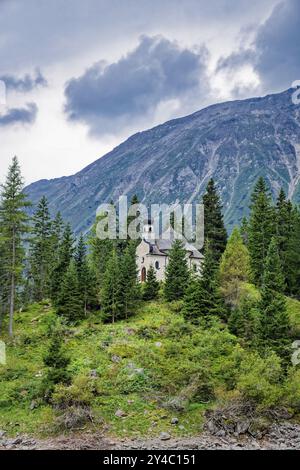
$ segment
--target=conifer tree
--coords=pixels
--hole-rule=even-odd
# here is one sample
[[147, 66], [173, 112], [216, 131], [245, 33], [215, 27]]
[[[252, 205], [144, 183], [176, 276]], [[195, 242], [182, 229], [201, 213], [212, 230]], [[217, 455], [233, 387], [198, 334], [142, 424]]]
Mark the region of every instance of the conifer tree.
[[63, 276], [56, 304], [57, 306], [57, 314], [65, 319], [70, 324], [75, 324], [83, 318], [84, 314], [84, 298], [83, 300], [78, 280], [78, 276], [75, 263], [74, 261], [71, 261], [64, 276]]
[[107, 263], [106, 268], [104, 275], [102, 288], [101, 291], [101, 304], [103, 311], [107, 318], [110, 318], [113, 323], [119, 318], [124, 316], [124, 302], [123, 293], [121, 288], [120, 277], [120, 270], [119, 261], [115, 250], [113, 250], [110, 258]]
[[234, 228], [221, 259], [220, 270], [220, 276], [221, 290], [227, 304], [233, 308], [237, 305], [240, 295], [240, 290], [243, 283], [248, 282], [250, 270], [250, 261], [248, 249], [244, 244], [240, 232], [238, 228]]
[[213, 179], [209, 180], [206, 190], [206, 192], [203, 197], [204, 211], [204, 231], [205, 239], [209, 241], [214, 258], [217, 262], [220, 260], [221, 256], [225, 249], [227, 240], [227, 233], [225, 227], [223, 218], [221, 201]]
[[289, 335], [290, 327], [285, 298], [282, 293], [284, 286], [284, 279], [282, 273], [276, 240], [273, 236], [271, 241], [266, 259], [261, 300], [260, 304], [261, 318], [261, 330], [263, 345], [271, 348], [280, 356], [285, 357], [288, 352]]
[[207, 322], [214, 316], [217, 316], [224, 319], [227, 318], [227, 311], [222, 297], [221, 297], [218, 279], [217, 263], [208, 243], [206, 243], [204, 261], [201, 270], [201, 276], [194, 273], [185, 294], [182, 312], [186, 319], [197, 323], [203, 320]]
[[275, 219], [275, 215], [269, 190], [268, 189], [265, 180], [261, 177], [258, 181], [254, 189], [251, 200], [252, 201], [248, 232], [249, 232], [249, 240], [248, 247], [250, 255], [250, 262], [253, 281], [259, 288], [262, 284], [262, 280], [268, 248], [275, 229], [274, 223]]
[[89, 304], [96, 304], [96, 294], [91, 271], [88, 262], [87, 255], [87, 251], [83, 235], [81, 235], [78, 242], [75, 255], [75, 261], [78, 279], [80, 295], [84, 305], [84, 310], [86, 316], [87, 310]]
[[156, 273], [154, 267], [151, 265], [149, 269], [148, 269], [146, 281], [144, 284], [143, 295], [143, 299], [146, 300], [155, 300], [158, 296], [159, 291], [160, 287], [158, 280], [157, 282]]
[[70, 382], [70, 375], [67, 370], [70, 360], [65, 351], [63, 344], [63, 335], [60, 327], [56, 327], [52, 328], [49, 348], [43, 360], [44, 364], [47, 368], [47, 372], [43, 383], [42, 389], [44, 397], [47, 401], [50, 399], [56, 385], [60, 383], [67, 384]]
[[91, 231], [91, 233], [88, 239], [88, 243], [90, 252], [90, 259], [91, 269], [96, 281], [96, 289], [99, 294], [103, 286], [104, 277], [108, 262], [110, 258], [115, 247], [115, 240], [107, 239], [100, 239], [97, 235], [97, 223], [106, 215], [98, 216], [98, 217]]
[[126, 248], [120, 260], [120, 288], [123, 293], [123, 297], [124, 311], [125, 318], [127, 318], [129, 313], [131, 313], [136, 301], [138, 297], [137, 278], [136, 251], [136, 245], [135, 240], [129, 240]]
[[282, 188], [278, 196], [276, 204], [276, 238], [278, 249], [279, 254], [282, 266], [285, 277], [289, 268], [287, 259], [288, 253], [288, 246], [291, 235], [293, 223], [292, 224], [293, 214], [293, 207], [290, 201], [286, 199], [286, 196]]
[[300, 214], [299, 210], [295, 207], [292, 211], [292, 226], [289, 238], [287, 242], [287, 246], [285, 258], [286, 264], [285, 272], [286, 276], [287, 290], [288, 294], [296, 297], [300, 299], [300, 236]]
[[247, 345], [254, 347], [258, 346], [260, 340], [261, 326], [261, 316], [259, 308], [256, 302], [249, 298], [245, 298], [231, 313], [229, 318], [228, 325], [230, 332], [239, 337], [243, 339]]
[[168, 264], [166, 268], [165, 283], [164, 290], [164, 294], [167, 301], [172, 301], [182, 299], [188, 284], [189, 278], [189, 274], [186, 257], [186, 252], [184, 248], [181, 240], [175, 240], [172, 245], [170, 252], [169, 250]]
[[248, 217], [243, 217], [241, 224], [240, 231], [242, 237], [243, 243], [246, 245], [244, 246], [248, 246], [249, 236], [249, 222], [247, 218]]
[[21, 282], [21, 275], [24, 268], [24, 256], [25, 254], [23, 244], [25, 234], [29, 233], [28, 221], [28, 217], [26, 213], [26, 209], [30, 204], [27, 200], [23, 191], [24, 186], [20, 168], [17, 157], [14, 157], [9, 169], [5, 184], [2, 187], [0, 210], [0, 221], [2, 246], [4, 250], [2, 254], [2, 260], [3, 264], [2, 269], [4, 273], [6, 281], [6, 286], [9, 290], [8, 294], [9, 316], [9, 335], [13, 337], [13, 320], [17, 290]]
[[52, 247], [52, 227], [48, 204], [46, 197], [43, 197], [40, 201], [36, 210], [33, 216], [33, 224], [32, 233], [33, 235], [30, 241], [30, 270], [33, 281], [33, 293], [35, 301], [40, 301], [44, 299], [49, 295], [50, 283], [50, 268], [51, 270], [53, 252]]
[[59, 296], [63, 278], [66, 272], [69, 267], [74, 255], [74, 238], [72, 230], [70, 224], [67, 224], [64, 230], [58, 252], [58, 261], [51, 274], [51, 292], [54, 303], [56, 303], [58, 296]]

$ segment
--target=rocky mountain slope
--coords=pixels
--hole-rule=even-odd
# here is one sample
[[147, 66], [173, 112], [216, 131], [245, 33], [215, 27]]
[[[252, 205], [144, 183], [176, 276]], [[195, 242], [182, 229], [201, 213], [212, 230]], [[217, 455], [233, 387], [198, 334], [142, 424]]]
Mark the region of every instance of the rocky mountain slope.
[[213, 177], [218, 184], [223, 200], [226, 223], [229, 229], [239, 221], [248, 209], [250, 192], [260, 174], [267, 178], [275, 195], [282, 186], [293, 201], [300, 202], [300, 107], [292, 103], [292, 89], [282, 93], [263, 97], [214, 105], [186, 117], [167, 122], [150, 130], [136, 134], [103, 157], [73, 176], [49, 180], [41, 180], [29, 186], [26, 191], [35, 203], [44, 195], [48, 197], [52, 212], [60, 210], [65, 218], [70, 221], [77, 232], [87, 230], [94, 221], [97, 207], [100, 203], [118, 199], [119, 195], [126, 194], [130, 197], [135, 192], [143, 202], [162, 203], [199, 201], [209, 178]]

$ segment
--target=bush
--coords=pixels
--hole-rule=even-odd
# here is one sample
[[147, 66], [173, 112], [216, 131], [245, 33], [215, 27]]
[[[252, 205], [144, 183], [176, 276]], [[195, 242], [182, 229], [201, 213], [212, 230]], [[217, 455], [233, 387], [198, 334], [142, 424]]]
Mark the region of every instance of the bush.
[[82, 375], [75, 377], [73, 383], [69, 386], [65, 386], [61, 384], [57, 385], [56, 386], [52, 396], [52, 400], [51, 401], [54, 406], [61, 409], [65, 409], [72, 406], [81, 407], [85, 407], [90, 406], [94, 397], [97, 393], [97, 389], [95, 385], [95, 381], [88, 377]]
[[248, 353], [241, 363], [239, 374], [237, 381], [236, 388], [240, 392], [244, 399], [249, 399], [254, 401], [258, 405], [263, 408], [268, 408], [274, 406], [279, 402], [282, 395], [282, 390], [280, 386], [280, 380], [282, 375], [282, 371], [280, 358], [273, 353], [265, 358], [260, 357], [258, 353]]
[[284, 400], [285, 404], [297, 412], [300, 412], [300, 369], [293, 368], [289, 372], [284, 388]]

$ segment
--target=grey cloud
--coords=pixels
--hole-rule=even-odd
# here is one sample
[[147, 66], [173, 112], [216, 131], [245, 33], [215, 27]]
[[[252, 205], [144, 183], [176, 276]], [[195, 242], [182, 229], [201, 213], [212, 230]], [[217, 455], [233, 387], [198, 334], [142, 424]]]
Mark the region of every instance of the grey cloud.
[[180, 100], [183, 104], [192, 99], [196, 102], [207, 93], [206, 65], [207, 55], [206, 49], [202, 48], [196, 51], [180, 48], [177, 44], [162, 37], [148, 37], [144, 36], [140, 40], [138, 47], [116, 62], [106, 66], [100, 62], [91, 67], [79, 78], [70, 80], [65, 87], [66, 105], [65, 110], [69, 119], [73, 121], [83, 121], [89, 125], [92, 133], [108, 132], [116, 127], [116, 120], [122, 120], [133, 123], [137, 119], [153, 113], [161, 102], [175, 98]]
[[275, 6], [268, 20], [258, 28], [256, 36], [251, 49], [243, 49], [238, 52], [231, 54], [229, 57], [221, 59], [218, 64], [217, 70], [223, 69], [232, 70], [246, 63], [251, 63], [260, 77], [262, 84], [261, 88], [265, 91], [279, 91], [290, 87], [293, 81], [300, 79], [300, 42], [299, 38], [300, 24], [300, 4], [299, 0], [286, 0]]
[[43, 87], [47, 86], [47, 81], [40, 71], [41, 70], [37, 69], [34, 75], [27, 74], [22, 77], [17, 77], [13, 75], [4, 75], [0, 76], [0, 80], [4, 81], [7, 90], [13, 90], [24, 93], [29, 92], [38, 87]]
[[0, 127], [8, 126], [15, 124], [30, 124], [34, 123], [37, 115], [38, 109], [36, 103], [28, 103], [25, 107], [21, 108], [14, 108], [8, 109], [6, 113], [0, 115]]

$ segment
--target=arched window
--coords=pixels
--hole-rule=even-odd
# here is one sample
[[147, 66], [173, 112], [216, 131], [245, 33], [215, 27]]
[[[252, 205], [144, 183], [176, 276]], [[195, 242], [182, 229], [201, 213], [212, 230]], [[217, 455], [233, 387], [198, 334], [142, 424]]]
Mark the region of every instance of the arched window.
[[144, 266], [141, 271], [141, 282], [145, 282], [146, 280], [146, 269]]
[[155, 263], [155, 268], [158, 270], [160, 267], [159, 263], [157, 260]]

